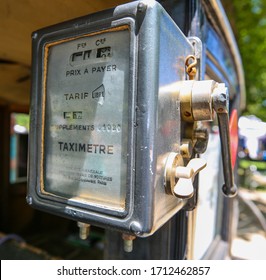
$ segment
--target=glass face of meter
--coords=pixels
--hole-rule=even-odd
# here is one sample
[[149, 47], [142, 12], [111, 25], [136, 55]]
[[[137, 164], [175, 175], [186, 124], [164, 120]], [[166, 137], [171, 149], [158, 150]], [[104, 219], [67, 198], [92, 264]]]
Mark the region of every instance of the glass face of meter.
[[76, 201], [97, 207], [119, 211], [125, 211], [126, 200], [128, 139], [128, 118], [129, 112], [128, 101], [130, 34], [127, 25], [120, 27], [62, 40], [46, 44], [44, 56], [44, 77], [43, 122], [45, 123], [43, 131], [42, 164], [42, 175], [43, 181], [42, 192], [65, 199]]

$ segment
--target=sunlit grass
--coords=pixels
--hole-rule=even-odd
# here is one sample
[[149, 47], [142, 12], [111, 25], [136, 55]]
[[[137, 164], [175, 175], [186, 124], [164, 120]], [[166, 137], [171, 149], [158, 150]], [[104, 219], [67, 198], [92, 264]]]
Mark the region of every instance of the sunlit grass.
[[241, 159], [239, 163], [239, 166], [244, 169], [246, 169], [250, 167], [251, 165], [256, 166], [257, 169], [263, 171], [265, 171], [266, 173], [266, 161], [254, 161], [245, 159]]

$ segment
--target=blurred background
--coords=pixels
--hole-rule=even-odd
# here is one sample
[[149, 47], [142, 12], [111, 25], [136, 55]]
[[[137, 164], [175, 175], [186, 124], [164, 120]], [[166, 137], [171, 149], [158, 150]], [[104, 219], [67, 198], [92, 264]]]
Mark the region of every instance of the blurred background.
[[237, 229], [237, 235], [234, 240], [233, 247], [233, 255], [249, 259], [266, 259], [266, 174], [266, 163], [265, 159], [266, 153], [266, 123], [254, 115], [240, 116], [239, 123], [239, 153], [238, 151], [239, 163], [238, 173], [239, 179], [239, 193], [238, 197], [239, 209], [239, 219]]

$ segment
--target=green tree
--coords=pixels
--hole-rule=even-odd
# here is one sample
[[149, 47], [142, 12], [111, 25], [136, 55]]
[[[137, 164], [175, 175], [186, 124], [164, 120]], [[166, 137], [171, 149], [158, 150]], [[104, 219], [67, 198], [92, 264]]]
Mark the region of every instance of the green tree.
[[241, 55], [244, 68], [246, 85], [247, 99], [247, 111], [244, 113], [253, 114], [266, 121], [266, 0], [222, 0], [222, 2], [236, 37]]

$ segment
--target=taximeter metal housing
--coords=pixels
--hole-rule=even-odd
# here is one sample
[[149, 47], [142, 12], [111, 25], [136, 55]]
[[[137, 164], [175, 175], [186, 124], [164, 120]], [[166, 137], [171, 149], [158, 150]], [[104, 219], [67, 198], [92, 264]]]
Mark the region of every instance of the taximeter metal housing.
[[185, 58], [194, 52], [192, 46], [160, 4], [154, 1], [137, 1], [109, 10], [90, 15], [33, 32], [31, 116], [28, 195], [27, 202], [34, 207], [51, 213], [82, 222], [110, 228], [140, 236], [150, 235], [161, 226], [183, 207], [186, 201], [167, 194], [164, 187], [164, 169], [167, 158], [171, 152], [180, 153], [180, 141], [181, 127], [180, 106], [178, 93], [161, 92], [160, 89], [172, 83], [186, 79], [185, 66]]

